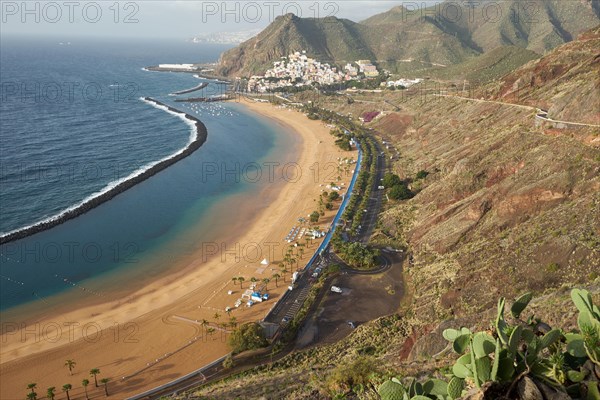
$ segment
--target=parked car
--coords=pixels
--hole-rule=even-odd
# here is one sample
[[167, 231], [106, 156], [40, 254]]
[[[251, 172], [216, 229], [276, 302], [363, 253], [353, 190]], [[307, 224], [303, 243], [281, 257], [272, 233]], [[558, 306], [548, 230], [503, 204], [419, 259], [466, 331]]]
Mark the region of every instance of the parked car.
[[332, 292], [338, 293], [342, 293], [343, 291], [340, 287], [334, 286], [332, 286], [331, 289]]
[[347, 324], [352, 328], [350, 329], [355, 329], [356, 327], [355, 323], [352, 321], [348, 321]]

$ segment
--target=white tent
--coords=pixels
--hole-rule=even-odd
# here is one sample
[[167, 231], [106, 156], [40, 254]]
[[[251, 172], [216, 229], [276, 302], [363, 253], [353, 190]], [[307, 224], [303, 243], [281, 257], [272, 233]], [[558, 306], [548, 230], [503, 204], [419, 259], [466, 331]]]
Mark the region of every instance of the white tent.
[[269, 262], [266, 258], [262, 260], [261, 263], [261, 264], [266, 266], [269, 265]]

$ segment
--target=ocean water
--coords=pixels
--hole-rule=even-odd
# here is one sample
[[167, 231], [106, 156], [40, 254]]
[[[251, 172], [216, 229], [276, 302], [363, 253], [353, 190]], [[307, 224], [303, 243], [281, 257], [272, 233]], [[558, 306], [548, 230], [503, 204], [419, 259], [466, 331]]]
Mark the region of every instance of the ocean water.
[[[129, 278], [132, 288], [151, 277], [165, 272], [176, 258], [193, 252], [205, 235], [209, 240], [213, 227], [197, 228], [214, 220], [213, 210], [235, 196], [251, 196], [261, 190], [261, 185], [249, 182], [239, 173], [222, 174], [222, 169], [237, 171], [249, 165], [259, 165], [266, 160], [282, 160], [295, 139], [267, 121], [260, 120], [235, 103], [176, 103], [168, 93], [197, 86], [202, 80], [187, 73], [164, 73], [144, 71], [142, 67], [164, 63], [207, 62], [216, 60], [225, 47], [170, 42], [89, 40], [78, 42], [3, 38], [1, 55], [0, 144], [0, 232], [7, 233], [53, 216], [102, 190], [112, 183], [179, 150], [189, 142], [191, 127], [181, 119], [141, 101], [140, 97], [150, 96], [200, 118], [208, 129], [208, 141], [192, 155], [85, 214], [49, 230], [0, 247], [0, 309], [6, 310], [33, 302], [50, 306], [54, 295], [72, 292], [85, 296], [107, 297], [107, 281], [126, 286]], [[223, 85], [209, 80], [209, 86], [202, 92], [191, 93], [184, 97], [217, 94], [224, 90]]]

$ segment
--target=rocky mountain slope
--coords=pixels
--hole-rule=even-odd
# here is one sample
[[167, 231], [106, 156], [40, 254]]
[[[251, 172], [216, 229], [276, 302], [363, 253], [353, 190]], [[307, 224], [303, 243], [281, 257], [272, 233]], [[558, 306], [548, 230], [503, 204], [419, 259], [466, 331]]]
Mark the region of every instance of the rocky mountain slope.
[[576, 121], [593, 124], [600, 124], [600, 26], [585, 32], [576, 40], [560, 47], [538, 60], [533, 61], [512, 72], [490, 87], [495, 99], [524, 104], [530, 104], [547, 110], [551, 118], [570, 121]]
[[[352, 334], [340, 342], [293, 353], [270, 366], [258, 368], [243, 375], [193, 392], [199, 398], [331, 399], [348, 388], [339, 386], [340, 379], [357, 379], [356, 370], [404, 376], [443, 376], [455, 358], [441, 334], [444, 328], [464, 326], [487, 330], [496, 314], [496, 302], [499, 297], [513, 298], [526, 291], [534, 291], [533, 313], [550, 324], [568, 330], [576, 326], [577, 315], [569, 298], [570, 287], [588, 287], [597, 303], [600, 299], [600, 144], [580, 141], [574, 131], [565, 130], [559, 135], [535, 125], [535, 110], [510, 104], [439, 96], [422, 87], [406, 91], [353, 94], [353, 103], [341, 95], [310, 97], [324, 107], [345, 114], [361, 115], [374, 110], [383, 111], [382, 115], [366, 126], [392, 146], [386, 155], [396, 157], [391, 170], [409, 183], [416, 195], [408, 201], [387, 201], [371, 241], [380, 245], [406, 248], [411, 256], [404, 263], [406, 294], [398, 313], [358, 327]], [[530, 71], [536, 84], [527, 94], [532, 102], [544, 101], [551, 111], [566, 98], [571, 99], [583, 94], [582, 103], [599, 99], [584, 94], [598, 82], [594, 76], [597, 29], [585, 33], [576, 41], [563, 46], [501, 80], [496, 100], [511, 97], [507, 91], [524, 71]], [[575, 103], [569, 99], [568, 106], [598, 111], [594, 104]], [[584, 129], [585, 134], [598, 138], [600, 130], [590, 127]], [[416, 179], [418, 171], [428, 171], [427, 177]], [[311, 93], [301, 93], [299, 100], [308, 100]], [[366, 394], [347, 398], [377, 398]], [[539, 76], [547, 73], [551, 77], [541, 82]], [[572, 113], [571, 117], [583, 117], [583, 113]]]
[[403, 75], [417, 77], [429, 77], [442, 80], [453, 81], [459, 83], [464, 80], [468, 81], [471, 86], [479, 86], [503, 77], [508, 73], [515, 70], [530, 61], [540, 58], [540, 55], [532, 51], [515, 46], [501, 46], [475, 57], [470, 58], [463, 62], [445, 67], [438, 67], [426, 69], [413, 69], [412, 71], [403, 73]]
[[309, 55], [323, 61], [339, 64], [360, 59], [369, 59], [375, 61], [382, 67], [393, 71], [405, 67], [406, 62], [416, 61], [425, 65], [451, 65], [502, 46], [516, 46], [542, 54], [555, 47], [572, 40], [579, 33], [600, 23], [600, 0], [538, 0], [525, 3], [515, 0], [499, 2], [482, 1], [471, 7], [462, 2], [447, 2], [422, 10], [411, 10], [401, 6], [358, 23], [333, 17], [319, 19], [295, 17], [291, 14], [279, 17], [260, 34], [222, 55], [217, 73], [227, 76], [247, 76], [263, 72], [274, 61], [294, 51], [306, 50]]

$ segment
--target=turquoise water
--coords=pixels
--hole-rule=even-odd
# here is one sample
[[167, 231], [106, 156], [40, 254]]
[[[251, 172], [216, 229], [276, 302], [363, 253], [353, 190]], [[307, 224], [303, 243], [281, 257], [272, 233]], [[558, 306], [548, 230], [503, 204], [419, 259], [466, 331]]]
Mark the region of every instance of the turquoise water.
[[[34, 302], [50, 307], [53, 295], [68, 293], [111, 300], [110, 284], [134, 290], [152, 277], [166, 272], [174, 260], [193, 253], [203, 240], [211, 240], [219, 230], [205, 224], [213, 220], [215, 207], [238, 195], [250, 199], [270, 183], [263, 179], [256, 183], [243, 178], [254, 176], [246, 166], [261, 165], [265, 161], [284, 163], [295, 140], [269, 122], [248, 114], [240, 105], [233, 103], [192, 104], [176, 103], [167, 93], [196, 86], [200, 81], [189, 74], [145, 72], [142, 67], [160, 63], [213, 61], [222, 49], [189, 44], [157, 43], [115, 43], [97, 42], [67, 46], [54, 43], [18, 42], [5, 44], [3, 40], [2, 63], [1, 142], [2, 188], [0, 197], [3, 232], [22, 227], [53, 215], [95, 193], [114, 181], [185, 146], [190, 137], [190, 127], [179, 118], [140, 102], [139, 96], [151, 96], [200, 118], [208, 128], [208, 141], [192, 155], [85, 214], [52, 229], [0, 247], [0, 308], [4, 310]], [[93, 101], [86, 96], [59, 104], [46, 99], [26, 99], [22, 93], [14, 94], [14, 82], [34, 85], [55, 82], [74, 82], [108, 88], [116, 82], [133, 82], [136, 92], [123, 101], [101, 96]], [[228, 212], [222, 220], [235, 217], [235, 212]], [[34, 57], [46, 64], [29, 64]], [[208, 88], [220, 90], [213, 81]]]

